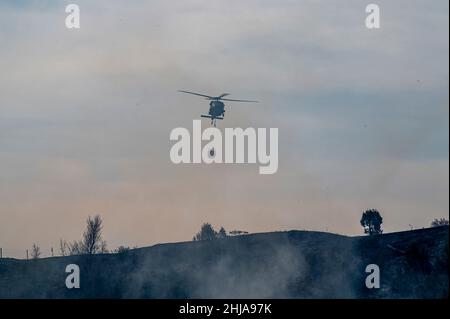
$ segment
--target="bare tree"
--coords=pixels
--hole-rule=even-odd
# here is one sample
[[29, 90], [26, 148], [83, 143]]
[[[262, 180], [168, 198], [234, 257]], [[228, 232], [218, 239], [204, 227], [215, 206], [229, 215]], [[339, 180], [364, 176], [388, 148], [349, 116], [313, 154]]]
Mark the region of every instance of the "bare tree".
[[102, 221], [101, 216], [97, 215], [93, 217], [95, 218], [88, 217], [87, 221], [87, 226], [86, 230], [83, 234], [82, 246], [82, 250], [87, 254], [93, 254], [106, 251], [106, 242], [103, 241], [101, 236], [102, 228]]
[[81, 241], [73, 241], [73, 243], [71, 243], [67, 244], [68, 254], [69, 255], [78, 255], [85, 254], [85, 251], [83, 245]]
[[108, 253], [106, 241], [103, 240], [101, 234], [103, 226], [102, 225], [102, 221], [101, 216], [97, 215], [92, 218], [89, 216], [86, 222], [86, 229], [83, 234], [83, 239], [79, 241], [76, 240], [71, 243], [69, 243], [64, 240], [60, 239], [60, 252], [62, 256], [73, 255], [91, 254], [104, 253]]
[[35, 244], [33, 244], [31, 252], [31, 258], [35, 260], [39, 258], [40, 258], [41, 252], [40, 247]]
[[99, 254], [100, 253], [107, 253], [109, 252], [107, 248], [107, 244], [106, 241], [102, 240], [100, 244]]
[[61, 239], [60, 238], [59, 248], [61, 256], [66, 256], [68, 253], [68, 247], [69, 249], [67, 242], [65, 240]]

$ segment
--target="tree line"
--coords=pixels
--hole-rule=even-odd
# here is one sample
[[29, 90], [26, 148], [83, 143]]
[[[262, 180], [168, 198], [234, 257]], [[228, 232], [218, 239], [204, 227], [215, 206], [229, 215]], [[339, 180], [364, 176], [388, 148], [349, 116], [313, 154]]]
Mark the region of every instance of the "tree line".
[[[88, 255], [105, 253], [109, 253], [106, 241], [102, 239], [103, 222], [99, 214], [92, 217], [90, 215], [86, 221], [86, 228], [82, 235], [82, 239], [71, 242], [61, 239], [59, 245], [60, 256], [79, 255]], [[215, 240], [228, 237], [248, 234], [248, 231], [235, 230], [228, 232], [222, 226], [217, 232], [210, 223], [204, 223], [201, 227], [200, 231], [193, 236], [193, 241]], [[383, 233], [381, 226], [383, 219], [379, 211], [375, 209], [368, 209], [363, 212], [360, 221], [365, 233], [369, 235], [379, 235]], [[42, 253], [39, 245], [33, 244], [30, 254], [32, 259], [39, 259]], [[431, 227], [436, 227], [449, 225], [448, 219], [442, 218], [431, 221]], [[131, 248], [124, 246], [120, 246], [112, 253], [127, 253]]]

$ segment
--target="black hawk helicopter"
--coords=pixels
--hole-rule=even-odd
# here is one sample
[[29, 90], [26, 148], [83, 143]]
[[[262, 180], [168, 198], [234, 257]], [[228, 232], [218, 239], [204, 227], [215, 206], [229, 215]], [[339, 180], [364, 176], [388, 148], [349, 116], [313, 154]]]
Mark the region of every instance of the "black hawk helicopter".
[[231, 94], [225, 93], [215, 97], [188, 91], [179, 90], [178, 92], [190, 94], [200, 96], [205, 98], [210, 101], [209, 106], [210, 104], [208, 115], [201, 115], [201, 117], [211, 119], [211, 125], [216, 126], [216, 119], [222, 120], [224, 119], [225, 105], [222, 101], [243, 102], [253, 103], [257, 103], [258, 101], [251, 100], [229, 99], [223, 97], [227, 96]]

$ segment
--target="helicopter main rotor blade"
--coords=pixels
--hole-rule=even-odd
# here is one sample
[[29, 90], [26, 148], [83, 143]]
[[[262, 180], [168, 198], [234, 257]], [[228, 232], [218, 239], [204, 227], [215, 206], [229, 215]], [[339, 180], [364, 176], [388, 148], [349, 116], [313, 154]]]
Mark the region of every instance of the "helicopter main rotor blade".
[[209, 99], [213, 99], [215, 98], [207, 95], [206, 95], [193, 92], [186, 91], [182, 90], [178, 90], [178, 92], [190, 94], [200, 96], [205, 97]]
[[230, 99], [221, 99], [219, 100], [226, 101], [241, 102], [257, 103], [258, 103], [258, 101], [252, 100], [246, 100]]

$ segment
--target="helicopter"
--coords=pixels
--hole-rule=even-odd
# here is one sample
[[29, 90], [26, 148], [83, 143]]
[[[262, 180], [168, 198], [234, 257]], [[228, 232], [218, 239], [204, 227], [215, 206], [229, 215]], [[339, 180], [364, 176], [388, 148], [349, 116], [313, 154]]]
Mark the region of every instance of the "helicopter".
[[254, 103], [258, 103], [258, 101], [252, 100], [231, 99], [223, 98], [230, 95], [229, 93], [224, 93], [218, 96], [211, 96], [194, 92], [186, 91], [182, 90], [178, 90], [178, 92], [190, 94], [200, 96], [205, 98], [205, 99], [210, 101], [209, 106], [209, 110], [208, 115], [201, 115], [201, 117], [211, 119], [211, 125], [216, 126], [216, 119], [222, 120], [224, 119], [225, 109], [225, 105], [223, 101], [241, 102]]

